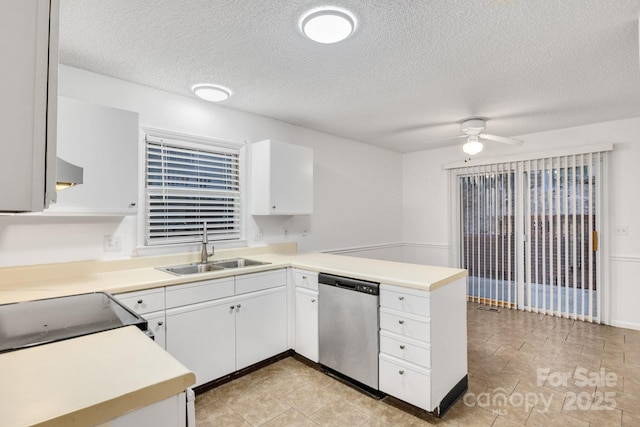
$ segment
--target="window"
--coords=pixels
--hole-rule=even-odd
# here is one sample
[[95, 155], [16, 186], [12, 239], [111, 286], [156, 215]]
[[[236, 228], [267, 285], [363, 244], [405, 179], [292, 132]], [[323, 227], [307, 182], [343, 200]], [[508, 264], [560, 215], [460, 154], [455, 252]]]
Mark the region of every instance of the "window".
[[203, 223], [207, 223], [209, 241], [229, 241], [238, 240], [242, 237], [241, 226], [241, 184], [240, 157], [241, 145], [207, 140], [173, 134], [168, 138], [147, 132], [146, 138], [145, 197], [145, 242], [147, 246], [165, 245], [198, 242], [202, 239]]

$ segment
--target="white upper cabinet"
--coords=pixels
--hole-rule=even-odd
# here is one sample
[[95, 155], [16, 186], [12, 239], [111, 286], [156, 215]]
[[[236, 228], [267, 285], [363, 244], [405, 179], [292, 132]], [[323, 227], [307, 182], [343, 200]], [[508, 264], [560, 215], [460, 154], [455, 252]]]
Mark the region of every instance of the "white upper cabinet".
[[0, 212], [31, 212], [42, 211], [48, 201], [55, 198], [56, 114], [58, 53], [58, 18], [59, 4], [57, 0], [1, 0], [0, 8], [0, 117]]
[[307, 147], [270, 140], [266, 140], [252, 144], [252, 215], [307, 215], [313, 213], [313, 150]]
[[58, 192], [58, 201], [48, 209], [48, 213], [82, 214], [95, 215], [129, 215], [137, 213], [138, 175], [138, 113], [113, 108], [64, 97], [59, 97], [58, 108], [58, 157], [83, 168], [83, 183]]

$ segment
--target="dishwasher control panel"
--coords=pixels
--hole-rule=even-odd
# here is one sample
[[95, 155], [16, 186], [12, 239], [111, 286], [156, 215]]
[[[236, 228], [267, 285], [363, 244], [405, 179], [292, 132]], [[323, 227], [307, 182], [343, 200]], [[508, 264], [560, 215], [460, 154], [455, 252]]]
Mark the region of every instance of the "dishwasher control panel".
[[372, 295], [379, 295], [379, 283], [345, 277], [324, 273], [320, 273], [318, 277], [318, 283], [321, 284], [327, 285]]

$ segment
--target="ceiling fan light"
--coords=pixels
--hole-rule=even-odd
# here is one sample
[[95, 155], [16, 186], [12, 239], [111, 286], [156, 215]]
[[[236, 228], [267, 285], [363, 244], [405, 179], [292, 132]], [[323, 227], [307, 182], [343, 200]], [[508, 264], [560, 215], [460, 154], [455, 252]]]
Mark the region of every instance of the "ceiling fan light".
[[351, 14], [346, 11], [335, 9], [322, 9], [318, 10], [314, 10], [304, 16], [301, 22], [301, 30], [308, 38], [319, 43], [328, 44], [335, 43], [344, 40], [352, 34], [355, 28], [355, 20]]
[[483, 147], [483, 144], [479, 141], [477, 136], [472, 135], [470, 136], [469, 136], [467, 141], [463, 146], [463, 150], [466, 154], [473, 155], [477, 154], [482, 151]]
[[195, 95], [202, 99], [213, 102], [218, 102], [223, 101], [229, 98], [231, 94], [230, 90], [221, 86], [210, 84], [196, 84], [191, 88]]

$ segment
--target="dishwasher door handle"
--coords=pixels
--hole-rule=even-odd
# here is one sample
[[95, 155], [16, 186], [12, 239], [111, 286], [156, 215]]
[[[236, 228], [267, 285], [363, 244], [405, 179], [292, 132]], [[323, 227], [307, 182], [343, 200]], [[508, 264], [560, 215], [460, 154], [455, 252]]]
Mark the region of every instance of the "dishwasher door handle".
[[336, 281], [336, 287], [342, 288], [344, 289], [355, 290], [356, 288], [355, 284], [343, 283]]

